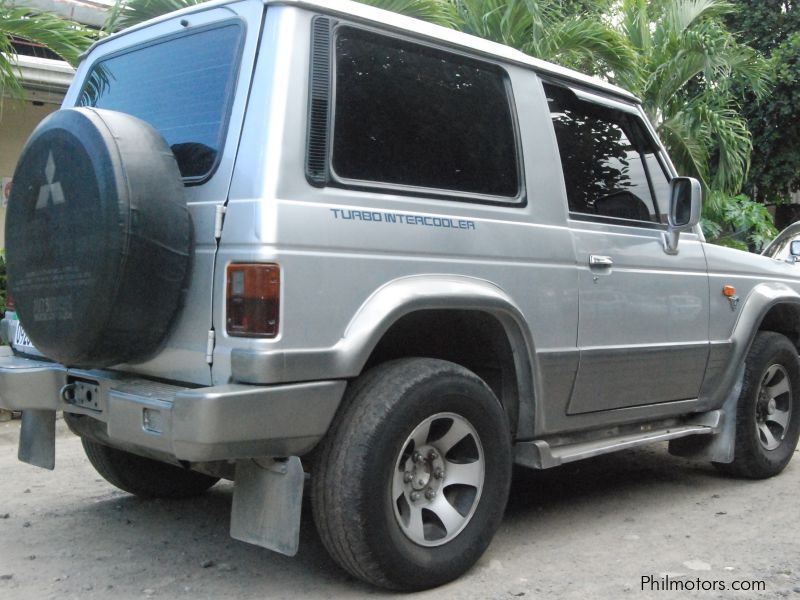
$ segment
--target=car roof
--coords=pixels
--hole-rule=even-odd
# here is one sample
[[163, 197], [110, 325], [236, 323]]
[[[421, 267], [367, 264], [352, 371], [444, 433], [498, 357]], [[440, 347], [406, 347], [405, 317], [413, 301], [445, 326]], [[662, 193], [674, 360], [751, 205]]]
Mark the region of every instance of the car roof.
[[596, 88], [634, 102], [638, 102], [637, 98], [628, 91], [597, 78], [533, 57], [508, 46], [469, 34], [351, 0], [264, 0], [265, 4], [298, 6], [321, 13], [352, 18], [367, 23], [377, 24], [384, 28], [394, 29], [399, 33], [405, 33], [453, 46], [506, 62], [530, 67], [539, 72]]
[[[504, 62], [528, 67], [540, 73], [599, 90], [630, 102], [639, 103], [637, 97], [624, 89], [597, 78], [533, 57], [511, 47], [435, 24], [350, 0], [261, 0], [266, 5], [284, 5], [293, 6], [337, 17], [342, 17], [359, 22], [376, 26], [460, 49]], [[106, 41], [180, 15], [198, 12], [234, 3], [240, 0], [214, 0], [166, 14], [136, 25], [95, 42], [84, 56]]]

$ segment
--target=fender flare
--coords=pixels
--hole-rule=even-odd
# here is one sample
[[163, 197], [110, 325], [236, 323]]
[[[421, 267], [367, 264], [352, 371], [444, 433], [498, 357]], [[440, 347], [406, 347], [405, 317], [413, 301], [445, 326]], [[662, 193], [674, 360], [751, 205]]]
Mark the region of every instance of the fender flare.
[[704, 381], [700, 396], [703, 403], [712, 408], [720, 407], [736, 384], [740, 368], [743, 364], [752, 343], [764, 319], [771, 309], [780, 304], [796, 305], [800, 312], [800, 294], [785, 284], [778, 282], [764, 282], [755, 286], [745, 300], [727, 343], [731, 347], [726, 366], [718, 377]]

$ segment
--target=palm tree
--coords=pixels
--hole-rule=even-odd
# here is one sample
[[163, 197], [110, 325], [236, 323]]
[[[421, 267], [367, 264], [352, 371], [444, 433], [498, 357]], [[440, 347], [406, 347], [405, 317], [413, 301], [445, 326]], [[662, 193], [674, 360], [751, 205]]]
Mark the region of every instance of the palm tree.
[[745, 181], [752, 151], [752, 143], [746, 121], [741, 114], [739, 101], [732, 91], [733, 81], [744, 83], [759, 98], [769, 91], [770, 71], [768, 63], [754, 50], [737, 42], [718, 17], [735, 9], [725, 0], [623, 0], [620, 6], [619, 28], [635, 51], [640, 68], [637, 76], [629, 80], [624, 72], [621, 83], [641, 96], [645, 108], [680, 171], [698, 177], [708, 189], [729, 194], [737, 193]]
[[[200, 4], [209, 0], [117, 0], [109, 13], [104, 27], [105, 31], [114, 31], [125, 28], [179, 9]], [[443, 25], [452, 25], [452, 12], [446, 0], [359, 0], [363, 3], [372, 5], [406, 15]]]
[[456, 16], [454, 27], [462, 31], [516, 48], [532, 56], [614, 81], [624, 75], [628, 79], [634, 78], [636, 73], [636, 56], [623, 35], [594, 15], [584, 13], [568, 14], [560, 0], [442, 0], [455, 10]]
[[77, 64], [80, 55], [91, 43], [93, 38], [89, 31], [82, 26], [49, 13], [42, 12], [19, 5], [13, 5], [7, 0], [0, 0], [0, 97], [7, 95], [19, 98], [23, 93], [16, 64], [17, 53], [14, 44], [14, 40], [24, 40], [45, 46], [74, 66]]

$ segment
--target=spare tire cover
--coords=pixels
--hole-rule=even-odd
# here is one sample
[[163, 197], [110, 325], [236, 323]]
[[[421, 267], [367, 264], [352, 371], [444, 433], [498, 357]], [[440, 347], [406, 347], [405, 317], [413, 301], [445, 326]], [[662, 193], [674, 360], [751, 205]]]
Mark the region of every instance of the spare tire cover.
[[192, 226], [179, 169], [170, 148], [159, 133], [144, 121], [123, 113], [89, 108], [71, 108], [54, 112], [37, 127], [26, 144], [15, 171], [6, 216], [7, 274], [18, 315], [32, 343], [47, 357], [71, 367], [98, 367], [141, 360], [156, 352], [179, 308], [191, 263]]

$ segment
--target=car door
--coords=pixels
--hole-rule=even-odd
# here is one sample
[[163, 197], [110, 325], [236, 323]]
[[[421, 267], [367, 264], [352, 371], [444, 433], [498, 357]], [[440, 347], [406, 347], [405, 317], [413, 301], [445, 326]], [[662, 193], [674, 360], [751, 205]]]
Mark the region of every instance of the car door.
[[708, 357], [709, 289], [706, 262], [701, 241], [696, 234], [683, 235], [677, 255], [666, 252], [664, 242], [670, 171], [658, 145], [636, 106], [557, 83], [544, 83], [562, 164], [569, 212], [568, 223], [575, 245], [579, 284], [578, 370], [567, 411], [571, 415], [697, 398]]

